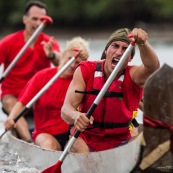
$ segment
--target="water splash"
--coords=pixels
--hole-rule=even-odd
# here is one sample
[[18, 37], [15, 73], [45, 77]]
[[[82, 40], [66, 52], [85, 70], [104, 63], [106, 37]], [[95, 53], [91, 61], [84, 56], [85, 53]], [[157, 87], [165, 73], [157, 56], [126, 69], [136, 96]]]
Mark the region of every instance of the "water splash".
[[28, 164], [26, 159], [19, 153], [9, 148], [9, 147], [8, 143], [2, 143], [1, 141], [0, 146], [0, 172], [3, 173], [40, 173], [40, 171], [35, 168], [31, 168]]

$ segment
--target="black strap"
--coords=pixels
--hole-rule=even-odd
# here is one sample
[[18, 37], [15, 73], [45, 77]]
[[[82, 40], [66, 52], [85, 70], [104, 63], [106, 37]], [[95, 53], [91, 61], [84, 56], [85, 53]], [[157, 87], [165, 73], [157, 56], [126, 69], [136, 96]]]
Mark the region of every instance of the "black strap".
[[129, 126], [131, 123], [131, 121], [130, 121], [123, 123], [116, 123], [102, 122], [98, 122], [94, 121], [92, 125], [93, 127], [86, 128], [89, 129], [87, 130], [94, 128], [101, 128], [105, 129], [120, 128], [129, 127]]
[[134, 127], [138, 127], [139, 125], [136, 119], [134, 117], [132, 120], [132, 123]]
[[[131, 123], [136, 127], [139, 126], [139, 125], [135, 118], [130, 121], [123, 123], [112, 123], [102, 122], [98, 122], [94, 121], [92, 125], [86, 129], [89, 130], [95, 128], [102, 128], [106, 129], [119, 128], [129, 127]], [[75, 125], [70, 125], [69, 128], [69, 135], [70, 133], [71, 128], [75, 127], [73, 126]]]
[[[120, 92], [111, 92], [107, 91], [104, 96], [107, 97], [111, 97], [109, 98], [114, 97], [123, 98], [123, 94]], [[87, 94], [98, 95], [99, 94], [100, 90], [85, 91], [83, 91], [75, 90], [75, 93]]]
[[127, 122], [123, 123], [117, 123], [103, 122], [98, 122], [94, 121], [92, 125], [93, 127], [86, 128], [89, 130], [89, 129], [98, 128], [108, 129], [117, 128], [122, 128], [129, 127], [131, 123], [135, 126], [133, 127], [138, 127], [139, 125], [135, 118]]
[[102, 63], [101, 65], [101, 63], [97, 63], [96, 66], [96, 70], [94, 71], [102, 71], [101, 68]]

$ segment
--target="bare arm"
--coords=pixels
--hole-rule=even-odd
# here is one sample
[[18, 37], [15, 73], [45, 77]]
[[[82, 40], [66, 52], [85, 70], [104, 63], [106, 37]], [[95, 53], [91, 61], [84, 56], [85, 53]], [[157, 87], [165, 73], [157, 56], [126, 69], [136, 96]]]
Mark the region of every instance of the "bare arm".
[[51, 52], [51, 55], [48, 55], [51, 57], [49, 59], [51, 60], [54, 66], [58, 66], [60, 64], [61, 54], [60, 52], [54, 50], [54, 51]]
[[53, 38], [52, 36], [48, 42], [44, 42], [43, 40], [42, 45], [43, 43], [43, 48], [47, 57], [52, 61], [53, 65], [58, 66], [59, 64], [59, 63], [61, 56], [60, 52], [56, 51], [52, 49], [54, 43]]
[[16, 128], [19, 134], [22, 139], [28, 141], [32, 141], [31, 135], [30, 134], [28, 125], [25, 119], [23, 118], [25, 117], [21, 117], [17, 122], [17, 123], [14, 122], [14, 118], [17, 117], [18, 114], [22, 111], [25, 106], [20, 102], [17, 102], [13, 108], [7, 119], [4, 123], [4, 126], [6, 130], [9, 130], [13, 128]]
[[144, 108], [143, 104], [143, 103], [144, 102], [140, 101], [138, 107], [141, 111], [145, 111], [144, 110], [143, 106]]
[[75, 72], [73, 78], [73, 79], [70, 85], [66, 94], [66, 96], [63, 107], [62, 106], [61, 113], [62, 113], [61, 115], [64, 120], [68, 123], [70, 124], [74, 124], [77, 130], [83, 131], [89, 124], [90, 123], [92, 124], [93, 119], [91, 118], [90, 120], [87, 118], [85, 113], [82, 113], [78, 111], [77, 110], [78, 107], [83, 98], [84, 95], [79, 93], [75, 93], [75, 90], [85, 91], [86, 86], [81, 73], [80, 67], [78, 67]]
[[[132, 32], [133, 35], [135, 40], [138, 45], [138, 47], [140, 52], [140, 56], [142, 61], [142, 65], [138, 66], [136, 66], [132, 68], [130, 73], [133, 81], [138, 85], [143, 86], [147, 78], [155, 71], [160, 67], [160, 64], [157, 56], [153, 49], [147, 40], [148, 38], [148, 34], [144, 31], [141, 29], [137, 29], [135, 28]], [[142, 43], [143, 43], [143, 45], [139, 45]]]
[[21, 102], [17, 102], [13, 108], [10, 114], [9, 115], [9, 116], [5, 122], [4, 121], [4, 126], [6, 130], [9, 130], [15, 127], [16, 126], [14, 120], [14, 118], [19, 114], [17, 113], [21, 113], [20, 112], [24, 107], [24, 106]]

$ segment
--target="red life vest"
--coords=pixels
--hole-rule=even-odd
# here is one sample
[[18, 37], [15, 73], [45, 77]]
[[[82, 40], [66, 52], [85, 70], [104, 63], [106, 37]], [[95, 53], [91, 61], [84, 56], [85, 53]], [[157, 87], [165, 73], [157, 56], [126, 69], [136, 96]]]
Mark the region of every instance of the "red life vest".
[[[92, 115], [94, 118], [94, 124], [89, 126], [88, 127], [85, 131], [90, 133], [94, 133], [103, 136], [111, 134], [125, 134], [129, 133], [129, 125], [131, 124], [132, 120], [133, 111], [129, 111], [126, 106], [124, 101], [123, 96], [122, 90], [124, 77], [125, 73], [118, 77], [120, 78], [114, 80], [108, 89], [104, 97], [103, 97]], [[91, 91], [81, 92], [86, 94], [80, 106], [80, 111], [83, 112], [87, 112], [94, 101], [98, 93], [101, 89], [103, 86], [105, 82], [103, 70], [103, 63], [97, 63], [93, 82], [93, 88]], [[89, 130], [92, 129], [92, 131]], [[79, 92], [81, 91], [76, 91]]]

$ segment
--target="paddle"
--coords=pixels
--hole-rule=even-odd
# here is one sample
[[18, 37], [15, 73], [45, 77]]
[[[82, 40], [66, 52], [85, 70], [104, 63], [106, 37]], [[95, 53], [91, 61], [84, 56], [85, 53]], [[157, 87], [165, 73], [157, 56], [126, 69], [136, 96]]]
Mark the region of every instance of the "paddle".
[[2, 82], [14, 66], [21, 57], [26, 50], [38, 34], [42, 31], [45, 26], [47, 22], [52, 23], [53, 23], [53, 20], [48, 16], [42, 16], [41, 18], [43, 21], [35, 31], [29, 39], [22, 48], [19, 52], [15, 57], [8, 67], [6, 69], [2, 75], [1, 79], [0, 77], [0, 82]]
[[[14, 122], [16, 123], [19, 119], [19, 118], [27, 113], [31, 107], [38, 99], [48, 88], [52, 85], [65, 70], [67, 70], [68, 67], [75, 61], [78, 56], [78, 53], [76, 56], [71, 58], [57, 73], [58, 74], [55, 74], [43, 88], [34, 96], [31, 100], [23, 109], [16, 117], [15, 119], [14, 117]], [[8, 131], [6, 130], [1, 134], [0, 139], [1, 139], [3, 135]], [[74, 49], [74, 51], [79, 51], [76, 49]]]
[[[124, 53], [117, 65], [114, 69], [110, 76], [109, 77], [101, 90], [97, 96], [93, 103], [89, 109], [86, 114], [86, 115], [89, 119], [90, 117], [96, 108], [102, 98], [105, 94], [110, 85], [116, 76], [117, 74], [120, 70], [125, 61], [131, 52], [131, 51], [135, 45], [135, 42], [131, 42], [130, 44]], [[79, 137], [80, 133], [81, 132], [77, 130], [72, 138], [71, 138], [63, 152], [58, 161], [56, 164], [42, 171], [42, 173], [61, 173], [61, 166], [70, 149], [74, 143], [77, 138]]]

